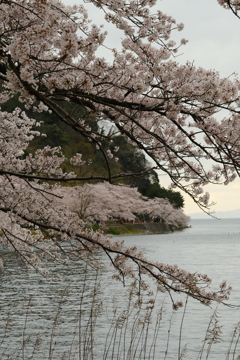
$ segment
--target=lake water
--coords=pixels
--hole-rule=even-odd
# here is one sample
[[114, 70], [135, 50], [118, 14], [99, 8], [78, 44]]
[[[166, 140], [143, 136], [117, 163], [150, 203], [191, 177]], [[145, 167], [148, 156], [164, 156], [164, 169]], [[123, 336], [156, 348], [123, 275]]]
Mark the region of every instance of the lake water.
[[[146, 312], [138, 313], [138, 309], [129, 307], [127, 301], [127, 290], [111, 279], [112, 272], [106, 267], [101, 268], [97, 278], [95, 269], [76, 262], [63, 266], [51, 264], [51, 271], [62, 276], [60, 281], [50, 283], [39, 275], [24, 268], [15, 255], [4, 252], [5, 268], [0, 270], [1, 281], [0, 286], [0, 360], [34, 359], [38, 360], [57, 359], [84, 359], [158, 359], [175, 360], [179, 358], [179, 349], [187, 345], [186, 359], [207, 359], [207, 341], [201, 358], [200, 352], [209, 322], [215, 308], [210, 309], [189, 298], [181, 333], [180, 327], [183, 316], [183, 310], [172, 313], [170, 301], [166, 294], [160, 294], [156, 301], [157, 305], [152, 314], [150, 324], [146, 327]], [[234, 287], [229, 303], [240, 306], [240, 283], [239, 279], [240, 257], [240, 219], [227, 219], [221, 220], [209, 219], [207, 220], [192, 220], [191, 228], [169, 234], [133, 236], [122, 237], [129, 246], [138, 245], [150, 259], [177, 265], [189, 271], [208, 274], [213, 280], [212, 286], [215, 290], [224, 279]], [[233, 341], [230, 351], [231, 335], [235, 325], [240, 321], [240, 311], [239, 307], [231, 308], [220, 305], [217, 310], [219, 326], [222, 340], [211, 346], [208, 359], [236, 359], [240, 353], [240, 345], [235, 346], [237, 337]], [[98, 253], [96, 256], [105, 264], [106, 260]], [[176, 299], [181, 299], [181, 295], [176, 295]], [[157, 316], [162, 310], [162, 316]]]

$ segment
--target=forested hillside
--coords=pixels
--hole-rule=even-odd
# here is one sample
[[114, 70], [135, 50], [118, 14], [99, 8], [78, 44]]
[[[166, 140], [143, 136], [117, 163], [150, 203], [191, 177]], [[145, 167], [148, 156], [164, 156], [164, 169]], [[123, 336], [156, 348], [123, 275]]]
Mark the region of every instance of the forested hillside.
[[[136, 186], [141, 194], [150, 198], [167, 198], [174, 207], [181, 208], [184, 206], [184, 199], [180, 193], [160, 186], [157, 174], [142, 152], [122, 135], [116, 132], [109, 145], [109, 133], [114, 132], [113, 128], [108, 128], [102, 123], [98, 124], [95, 118], [88, 115], [85, 118], [85, 122], [92, 131], [97, 131], [102, 126], [101, 152], [96, 148], [96, 144], [90, 141], [88, 137], [80, 134], [67, 124], [63, 123], [56, 115], [46, 111], [39, 113], [28, 110], [22, 105], [17, 95], [2, 106], [2, 110], [10, 112], [17, 107], [21, 108], [31, 117], [42, 123], [41, 126], [35, 128], [46, 136], [35, 137], [28, 148], [28, 152], [33, 152], [48, 145], [52, 147], [61, 147], [63, 153], [67, 159], [63, 165], [63, 170], [67, 172], [73, 170], [79, 176], [89, 177], [88, 182], [97, 182], [97, 180], [92, 180], [89, 178], [98, 176], [108, 177], [108, 168], [110, 165], [112, 175], [119, 174], [129, 174], [129, 175], [115, 181], [135, 188]], [[60, 104], [64, 106], [65, 110], [76, 117], [84, 118], [85, 112], [84, 107], [77, 105], [62, 103]], [[71, 165], [68, 159], [76, 153], [81, 153], [86, 164], [77, 169]], [[79, 182], [74, 182], [70, 185], [79, 185]]]

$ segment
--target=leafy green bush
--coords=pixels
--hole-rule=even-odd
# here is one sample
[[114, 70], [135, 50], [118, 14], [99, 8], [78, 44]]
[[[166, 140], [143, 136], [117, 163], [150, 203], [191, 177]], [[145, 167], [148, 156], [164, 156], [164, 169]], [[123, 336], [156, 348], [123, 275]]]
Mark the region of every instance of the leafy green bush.
[[118, 231], [115, 227], [111, 226], [109, 227], [107, 232], [110, 234], [115, 235], [120, 235], [119, 229]]

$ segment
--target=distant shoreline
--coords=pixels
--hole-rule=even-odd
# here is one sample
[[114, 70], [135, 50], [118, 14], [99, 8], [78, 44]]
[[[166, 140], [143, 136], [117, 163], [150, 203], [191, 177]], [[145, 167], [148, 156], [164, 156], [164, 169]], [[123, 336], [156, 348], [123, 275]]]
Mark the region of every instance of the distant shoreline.
[[240, 218], [240, 209], [234, 209], [236, 210], [226, 211], [217, 211], [212, 213], [212, 216], [205, 214], [207, 213], [201, 212], [200, 212], [189, 214], [188, 215], [192, 220], [199, 219], [215, 219], [213, 218], [222, 219], [229, 219]]

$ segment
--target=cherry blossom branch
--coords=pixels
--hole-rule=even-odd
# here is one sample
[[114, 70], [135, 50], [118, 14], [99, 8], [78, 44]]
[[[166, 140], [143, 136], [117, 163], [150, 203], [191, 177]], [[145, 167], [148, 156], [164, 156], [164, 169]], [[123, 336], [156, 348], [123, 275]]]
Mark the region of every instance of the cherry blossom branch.
[[238, 15], [238, 11], [240, 8], [240, 4], [238, 0], [218, 0], [218, 3], [221, 5], [225, 8], [229, 8], [233, 13], [236, 17], [240, 19], [240, 16]]
[[[81, 244], [81, 250], [82, 246], [90, 252], [90, 248], [85, 244], [90, 244], [103, 250], [111, 260], [111, 262], [118, 271], [122, 278], [123, 282], [125, 277], [135, 278], [134, 271], [130, 266], [126, 268], [125, 264], [126, 260], [129, 260], [137, 265], [139, 269], [141, 269], [140, 273], [150, 275], [151, 278], [155, 279], [161, 291], [184, 293], [190, 296], [204, 304], [209, 306], [214, 301], [220, 302], [227, 306], [231, 306], [223, 300], [227, 300], [231, 289], [231, 287], [225, 287], [217, 292], [206, 292], [202, 285], [209, 286], [210, 280], [206, 275], [194, 274], [184, 271], [176, 266], [173, 266], [157, 263], [147, 261], [142, 254], [138, 252], [136, 248], [124, 248], [122, 243], [117, 242], [110, 245], [110, 242], [105, 240], [101, 241], [79, 233], [75, 232], [74, 233], [75, 240]], [[41, 228], [56, 231], [61, 237], [65, 234], [72, 239], [72, 234], [70, 230], [64, 230], [56, 226], [39, 221], [20, 214], [17, 214], [20, 218]], [[138, 279], [139, 285], [142, 290], [148, 287], [147, 283], [140, 278]], [[8, 209], [0, 208], [0, 211], [8, 212]], [[110, 254], [116, 255], [115, 260]], [[76, 252], [77, 254], [80, 248], [76, 248]], [[176, 306], [175, 302], [173, 305]]]
[[[61, 182], [68, 183], [66, 182], [84, 181], [82, 182], [89, 181], [93, 181], [98, 180], [105, 181], [109, 181], [109, 177], [99, 176], [92, 176], [80, 177], [74, 176], [76, 177], [71, 177], [67, 174], [62, 177], [57, 176], [44, 176], [32, 174], [28, 174], [18, 173], [10, 171], [0, 170], [0, 175], [9, 175], [14, 176], [18, 178], [30, 180], [35, 180], [48, 181], [57, 182], [55, 183]], [[112, 182], [123, 178], [130, 177], [137, 178], [141, 177], [151, 171], [156, 169], [156, 167], [151, 167], [144, 171], [137, 173], [121, 173], [113, 175], [111, 175], [111, 178]]]

